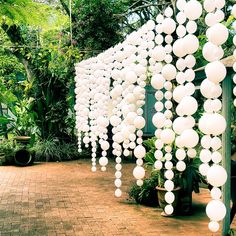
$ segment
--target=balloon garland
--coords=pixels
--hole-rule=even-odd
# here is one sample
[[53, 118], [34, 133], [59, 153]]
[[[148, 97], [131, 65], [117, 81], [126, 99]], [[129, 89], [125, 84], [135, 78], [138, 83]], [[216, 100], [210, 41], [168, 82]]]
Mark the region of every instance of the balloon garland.
[[[199, 169], [202, 175], [206, 176], [208, 181], [213, 187], [211, 191], [212, 200], [207, 205], [206, 212], [211, 221], [208, 228], [215, 233], [219, 228], [219, 222], [224, 218], [226, 211], [225, 207], [221, 200], [221, 192], [220, 187], [226, 182], [227, 174], [221, 165], [222, 155], [220, 151], [222, 145], [220, 137], [225, 130], [226, 124], [224, 117], [220, 113], [222, 108], [222, 104], [219, 98], [222, 93], [221, 83], [226, 75], [226, 69], [220, 60], [225, 55], [221, 45], [226, 42], [229, 33], [226, 27], [220, 23], [224, 18], [224, 13], [221, 9], [225, 6], [225, 0], [204, 0], [203, 7], [198, 0], [178, 0], [176, 4], [178, 11], [175, 22], [173, 18], [173, 9], [169, 7], [164, 11], [164, 15], [159, 14], [156, 18], [156, 22], [150, 20], [137, 31], [130, 34], [123, 43], [118, 44], [95, 57], [82, 61], [76, 65], [75, 91], [76, 97], [75, 111], [76, 115], [76, 125], [78, 136], [78, 152], [82, 152], [82, 142], [87, 147], [91, 144], [92, 154], [92, 172], [96, 171], [97, 144], [99, 144], [102, 150], [99, 162], [102, 171], [106, 170], [108, 152], [111, 147], [116, 162], [115, 181], [115, 196], [119, 198], [122, 194], [121, 188], [122, 166], [122, 155], [127, 156], [132, 152], [136, 158], [136, 166], [133, 171], [138, 186], [142, 186], [145, 173], [143, 166], [143, 159], [146, 153], [142, 139], [145, 122], [142, 107], [145, 103], [145, 88], [147, 79], [151, 77], [151, 85], [156, 91], [155, 96], [156, 100], [155, 107], [156, 112], [152, 119], [154, 125], [157, 129], [155, 135], [157, 139], [155, 143], [156, 150], [154, 155], [156, 159], [154, 166], [158, 171], [164, 168], [165, 181], [164, 186], [168, 192], [164, 197], [168, 204], [165, 209], [166, 214], [172, 214], [174, 210], [172, 204], [175, 198], [173, 193], [174, 185], [173, 181], [175, 169], [181, 172], [185, 170], [187, 158], [194, 158], [197, 153], [195, 148], [199, 141], [199, 136], [195, 129], [196, 122], [193, 116], [199, 107], [197, 101], [193, 96], [195, 89], [194, 83], [195, 73], [193, 69], [196, 62], [194, 54], [199, 49], [199, 40], [195, 35], [197, 31], [197, 21], [202, 14], [203, 8], [207, 13], [205, 17], [205, 22], [208, 27], [206, 34], [208, 40], [203, 47], [202, 52], [204, 58], [209, 62], [205, 68], [206, 79], [202, 81], [200, 88], [201, 93], [206, 99], [204, 103], [204, 113], [198, 123], [198, 127], [204, 135], [200, 141], [203, 148], [200, 152], [200, 158], [203, 163]], [[112, 139], [112, 145], [108, 140], [108, 129], [111, 125]], [[173, 109], [174, 105], [172, 98], [177, 105], [176, 110], [177, 117], [173, 119]], [[232, 10], [232, 15], [236, 18], [236, 4]], [[177, 148], [174, 154], [171, 146], [174, 142]], [[177, 159], [176, 166], [172, 163], [173, 154]], [[236, 46], [236, 35], [232, 41]], [[232, 67], [236, 73], [236, 62]], [[232, 78], [236, 85], [236, 74]], [[232, 91], [236, 97], [236, 88]], [[233, 54], [236, 58], [236, 49]], [[236, 98], [233, 103], [236, 107]]]

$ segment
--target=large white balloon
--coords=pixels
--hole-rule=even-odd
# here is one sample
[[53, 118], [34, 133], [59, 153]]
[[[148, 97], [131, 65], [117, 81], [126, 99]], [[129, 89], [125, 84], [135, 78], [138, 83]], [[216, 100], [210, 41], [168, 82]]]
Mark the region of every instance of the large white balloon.
[[146, 152], [145, 148], [141, 145], [139, 145], [135, 147], [134, 152], [134, 156], [137, 158], [143, 158], [145, 156]]
[[219, 97], [222, 93], [222, 89], [220, 85], [217, 85], [211, 81], [207, 79], [203, 80], [200, 86], [200, 90], [202, 95], [207, 98], [215, 98]]
[[227, 27], [220, 23], [217, 23], [212, 26], [207, 30], [206, 35], [209, 41], [214, 44], [217, 45], [221, 45], [227, 41], [229, 33]]
[[144, 168], [140, 166], [136, 166], [133, 171], [133, 176], [137, 179], [142, 179], [145, 175], [145, 169]]
[[213, 221], [220, 221], [225, 217], [226, 213], [226, 208], [224, 204], [219, 200], [211, 200], [207, 205], [206, 209], [206, 213], [209, 218]]
[[174, 89], [173, 94], [173, 98], [176, 102], [180, 103], [182, 99], [186, 96], [186, 90], [185, 86], [181, 85], [179, 85]]
[[215, 62], [208, 63], [205, 68], [205, 72], [208, 80], [209, 80], [216, 84], [220, 83], [225, 78], [226, 74], [227, 73], [226, 68], [222, 62], [218, 61], [213, 61]]
[[222, 166], [218, 165], [214, 165], [210, 167], [207, 173], [207, 180], [211, 185], [215, 187], [219, 187], [225, 184], [225, 183], [227, 179], [227, 173], [225, 169]]
[[222, 48], [210, 42], [207, 42], [203, 47], [202, 54], [203, 52], [203, 56], [207, 61], [211, 61], [210, 62], [219, 60], [223, 57], [224, 53], [224, 52]]
[[175, 67], [176, 66], [174, 66], [171, 64], [165, 64], [167, 65], [163, 66], [162, 70], [162, 74], [166, 80], [171, 80], [175, 78], [176, 76], [177, 71]]
[[166, 55], [166, 53], [164, 47], [159, 45], [160, 46], [156, 46], [152, 51], [151, 57], [157, 61], [163, 61]]
[[171, 129], [164, 129], [163, 131], [162, 129], [161, 135], [160, 137], [163, 142], [163, 143], [167, 144], [171, 144], [174, 140], [175, 138], [175, 134], [173, 130]]
[[199, 138], [198, 134], [195, 130], [191, 129], [187, 129], [186, 131], [185, 129], [181, 135], [181, 138], [183, 142], [185, 147], [189, 148], [193, 148], [194, 147], [198, 144]]
[[195, 0], [191, 0], [187, 2], [184, 7], [184, 12], [188, 19], [191, 20], [195, 20], [199, 18], [201, 16], [202, 12], [202, 7], [201, 3]]
[[157, 128], [163, 128], [166, 118], [164, 114], [160, 112], [158, 112], [154, 114], [152, 120], [153, 125]]
[[184, 44], [185, 50], [187, 53], [188, 54], [192, 54], [196, 52], [198, 50], [199, 46], [199, 42], [198, 38], [194, 35], [193, 34], [189, 34], [185, 36], [184, 39]]
[[185, 96], [180, 102], [179, 106], [181, 106], [182, 112], [186, 115], [192, 115], [197, 111], [198, 105], [197, 101], [194, 97], [190, 96]]
[[164, 77], [160, 74], [157, 74], [153, 76], [151, 80], [151, 83], [152, 87], [158, 90], [163, 88], [164, 86], [165, 81], [166, 81]]
[[171, 34], [175, 31], [176, 27], [176, 25], [175, 21], [171, 18], [165, 18], [162, 23], [163, 31], [165, 34]]
[[134, 120], [134, 124], [135, 128], [140, 129], [144, 128], [145, 124], [145, 119], [141, 116], [137, 116]]

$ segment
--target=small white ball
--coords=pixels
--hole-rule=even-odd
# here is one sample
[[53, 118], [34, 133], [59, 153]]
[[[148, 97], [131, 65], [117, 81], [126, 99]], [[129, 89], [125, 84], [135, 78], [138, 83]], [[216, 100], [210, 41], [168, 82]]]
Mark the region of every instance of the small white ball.
[[224, 204], [219, 200], [211, 200], [207, 205], [206, 209], [206, 213], [209, 218], [213, 221], [220, 221], [225, 217], [226, 213], [226, 208]]
[[123, 192], [119, 189], [116, 189], [115, 192], [115, 196], [117, 197], [121, 197], [122, 193]]
[[211, 221], [210, 223], [209, 221], [208, 227], [211, 232], [217, 232], [219, 230], [220, 226], [218, 222], [216, 221]]

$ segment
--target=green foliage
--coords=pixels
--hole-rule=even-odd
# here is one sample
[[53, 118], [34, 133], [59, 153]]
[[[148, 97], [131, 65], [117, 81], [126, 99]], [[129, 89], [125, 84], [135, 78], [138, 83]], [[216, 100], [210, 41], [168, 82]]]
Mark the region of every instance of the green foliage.
[[59, 28], [67, 22], [67, 17], [61, 13], [58, 9], [55, 9], [48, 5], [40, 3], [37, 3], [31, 0], [4, 0], [0, 1], [1, 6], [0, 10], [0, 14], [3, 20], [7, 22], [7, 24], [22, 24], [38, 26], [45, 30], [50, 29], [55, 29]]
[[141, 204], [151, 206], [156, 206], [158, 205], [157, 192], [156, 188], [158, 179], [158, 176], [154, 174], [149, 178], [145, 179], [142, 186], [141, 187], [134, 184], [131, 187], [129, 191], [129, 197], [133, 199], [139, 204]]
[[79, 154], [77, 149], [78, 149], [76, 144], [74, 143], [61, 143], [57, 140], [50, 139], [37, 142], [31, 149], [31, 151], [34, 151], [36, 155], [36, 160], [39, 161], [60, 161], [73, 160], [77, 159], [81, 157], [84, 157], [89, 155], [88, 150], [86, 150]]

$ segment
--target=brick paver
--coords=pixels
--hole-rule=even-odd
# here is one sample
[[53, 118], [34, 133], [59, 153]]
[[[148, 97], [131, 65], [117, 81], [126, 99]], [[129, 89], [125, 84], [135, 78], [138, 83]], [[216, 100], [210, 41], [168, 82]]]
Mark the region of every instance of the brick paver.
[[123, 165], [123, 188], [124, 194], [120, 199], [114, 198], [114, 188], [113, 184], [114, 180], [114, 163], [109, 164], [107, 173], [98, 171], [95, 173], [90, 172], [90, 160], [85, 159], [76, 161], [60, 163], [39, 163], [29, 167], [20, 167], [8, 166], [0, 167], [0, 235], [47, 235], [51, 236], [55, 235], [60, 236], [76, 235], [87, 236], [91, 235], [102, 236], [149, 235], [162, 236], [185, 235], [212, 235], [207, 228], [208, 220], [205, 214], [205, 204], [209, 199], [209, 195], [206, 190], [202, 190], [200, 195], [194, 195], [194, 206], [196, 210], [194, 215], [185, 217], [160, 217], [161, 209], [148, 207], [137, 205], [128, 199], [127, 190], [132, 180], [132, 169], [135, 164], [127, 163]]

